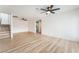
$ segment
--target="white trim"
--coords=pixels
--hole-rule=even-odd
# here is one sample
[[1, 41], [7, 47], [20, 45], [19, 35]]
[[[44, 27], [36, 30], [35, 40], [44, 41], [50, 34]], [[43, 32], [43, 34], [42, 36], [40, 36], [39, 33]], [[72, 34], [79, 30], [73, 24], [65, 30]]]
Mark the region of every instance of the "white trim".
[[13, 37], [13, 18], [11, 13], [11, 19], [10, 17], [11, 21], [10, 28], [10, 34], [12, 40]]

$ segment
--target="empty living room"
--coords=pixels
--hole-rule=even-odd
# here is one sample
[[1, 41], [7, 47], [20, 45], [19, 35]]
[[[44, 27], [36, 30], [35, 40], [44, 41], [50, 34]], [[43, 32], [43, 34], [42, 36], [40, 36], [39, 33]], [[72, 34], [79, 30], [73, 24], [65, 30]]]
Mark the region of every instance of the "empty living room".
[[0, 5], [0, 53], [79, 53], [79, 5]]

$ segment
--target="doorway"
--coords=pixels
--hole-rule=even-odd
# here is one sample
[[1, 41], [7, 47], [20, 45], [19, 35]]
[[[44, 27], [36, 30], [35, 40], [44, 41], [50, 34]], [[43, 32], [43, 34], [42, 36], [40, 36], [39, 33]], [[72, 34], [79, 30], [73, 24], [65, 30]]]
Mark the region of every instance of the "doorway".
[[0, 39], [9, 38], [10, 38], [10, 15], [5, 13], [0, 13]]
[[36, 21], [36, 33], [42, 34], [41, 33], [41, 20], [37, 20], [39, 21]]

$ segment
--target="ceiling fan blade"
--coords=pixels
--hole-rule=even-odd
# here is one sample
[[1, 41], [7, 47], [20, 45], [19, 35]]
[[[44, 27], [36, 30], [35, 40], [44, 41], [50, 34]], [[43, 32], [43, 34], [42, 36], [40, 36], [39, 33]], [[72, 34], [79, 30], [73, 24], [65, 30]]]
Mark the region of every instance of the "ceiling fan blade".
[[55, 5], [50, 5], [50, 8], [53, 8], [54, 6]]
[[40, 8], [42, 9], [41, 10], [46, 11], [48, 10], [44, 9]]
[[57, 9], [53, 9], [52, 11], [60, 10], [60, 8], [55, 8]]
[[50, 12], [54, 14], [56, 13], [54, 12]]
[[12, 16], [15, 18], [20, 18], [17, 16]]
[[21, 20], [27, 21], [27, 19], [23, 18]]
[[49, 11], [54, 14], [56, 13], [51, 11]]

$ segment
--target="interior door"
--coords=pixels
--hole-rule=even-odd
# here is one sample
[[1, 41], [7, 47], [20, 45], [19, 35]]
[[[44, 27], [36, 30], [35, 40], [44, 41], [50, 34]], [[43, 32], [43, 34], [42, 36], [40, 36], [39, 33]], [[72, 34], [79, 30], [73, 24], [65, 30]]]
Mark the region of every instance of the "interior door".
[[41, 20], [37, 20], [39, 21], [36, 21], [36, 33], [42, 34], [41, 33]]

